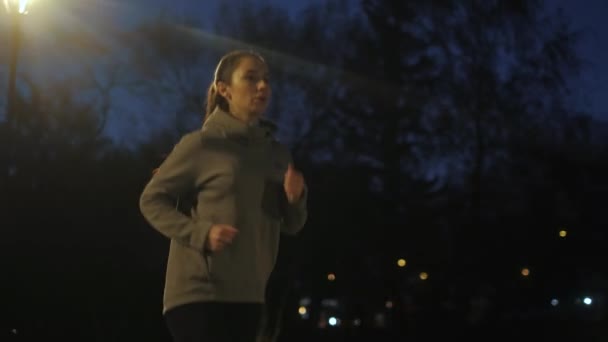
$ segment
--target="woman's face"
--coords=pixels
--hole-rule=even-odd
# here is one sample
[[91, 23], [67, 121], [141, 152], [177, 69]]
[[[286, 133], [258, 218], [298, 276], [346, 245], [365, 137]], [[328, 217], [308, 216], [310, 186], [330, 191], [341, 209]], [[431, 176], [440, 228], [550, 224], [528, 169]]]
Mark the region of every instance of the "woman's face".
[[271, 95], [271, 88], [269, 84], [269, 71], [267, 65], [260, 59], [253, 57], [243, 57], [238, 64], [232, 75], [231, 84], [225, 84], [225, 86], [220, 88], [220, 92], [228, 101], [230, 112], [241, 119], [247, 121], [255, 120], [264, 114], [268, 106]]

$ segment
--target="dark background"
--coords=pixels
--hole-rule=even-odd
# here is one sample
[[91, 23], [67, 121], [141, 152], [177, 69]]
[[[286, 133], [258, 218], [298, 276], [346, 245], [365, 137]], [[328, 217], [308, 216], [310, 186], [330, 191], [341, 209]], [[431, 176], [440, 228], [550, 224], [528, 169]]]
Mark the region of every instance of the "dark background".
[[[553, 1], [318, 1], [295, 7], [276, 2], [222, 2], [204, 7], [183, 1], [165, 12], [158, 1], [128, 5], [112, 1], [81, 2], [63, 1], [35, 3], [24, 18], [13, 111], [6, 106], [0, 129], [0, 251], [0, 341], [36, 341], [53, 337], [66, 341], [170, 341], [160, 312], [168, 241], [148, 225], [139, 214], [138, 199], [145, 182], [182, 134], [200, 127], [205, 92], [219, 57], [233, 48], [253, 48], [265, 55], [272, 70], [273, 101], [268, 116], [279, 124], [279, 138], [289, 145], [310, 189], [309, 220], [299, 237], [283, 237], [279, 261], [270, 284], [261, 341], [416, 341], [455, 338], [502, 340], [604, 341], [608, 338], [606, 296], [608, 273], [605, 266], [608, 218], [605, 210], [608, 191], [608, 131], [606, 103], [597, 86], [586, 92], [586, 80], [605, 78], [606, 63], [589, 52], [606, 53], [604, 44], [592, 49], [588, 42], [605, 36], [605, 25], [590, 31], [581, 14], [602, 11], [599, 1], [575, 12], [570, 2], [560, 2], [570, 11], [560, 12]], [[0, 48], [3, 75], [1, 94], [6, 94], [9, 43]], [[10, 43], [11, 21], [2, 14], [2, 34]]]

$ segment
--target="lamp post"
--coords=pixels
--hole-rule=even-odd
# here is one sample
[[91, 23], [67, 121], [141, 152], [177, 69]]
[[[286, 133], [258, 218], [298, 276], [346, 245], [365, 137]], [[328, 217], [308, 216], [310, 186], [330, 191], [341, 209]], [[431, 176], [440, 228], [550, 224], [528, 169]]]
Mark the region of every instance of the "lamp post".
[[16, 109], [15, 105], [16, 97], [16, 82], [17, 66], [19, 51], [21, 47], [22, 33], [22, 17], [28, 13], [29, 0], [4, 0], [4, 4], [9, 16], [11, 17], [12, 30], [11, 31], [11, 44], [9, 60], [9, 75], [7, 113], [6, 117], [8, 125], [12, 127], [15, 123], [16, 119]]

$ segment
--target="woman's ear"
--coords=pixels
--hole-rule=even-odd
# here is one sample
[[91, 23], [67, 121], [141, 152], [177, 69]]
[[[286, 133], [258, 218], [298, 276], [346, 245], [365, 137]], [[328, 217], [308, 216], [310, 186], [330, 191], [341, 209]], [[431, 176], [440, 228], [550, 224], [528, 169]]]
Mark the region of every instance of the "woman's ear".
[[219, 81], [216, 85], [218, 94], [219, 94], [226, 99], [229, 100], [231, 99], [231, 96], [228, 85], [224, 82]]

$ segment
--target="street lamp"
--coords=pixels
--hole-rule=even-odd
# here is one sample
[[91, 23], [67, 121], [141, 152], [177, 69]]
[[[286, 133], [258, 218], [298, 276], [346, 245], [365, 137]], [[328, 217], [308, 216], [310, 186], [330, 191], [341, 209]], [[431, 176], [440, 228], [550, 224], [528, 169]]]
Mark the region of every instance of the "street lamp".
[[5, 7], [12, 20], [11, 43], [9, 66], [9, 76], [7, 112], [7, 121], [10, 127], [15, 123], [16, 115], [15, 100], [16, 102], [16, 78], [18, 57], [21, 46], [22, 33], [21, 29], [22, 21], [22, 17], [28, 13], [28, 4], [31, 2], [27, 0], [4, 0]]
[[31, 1], [25, 0], [4, 0], [5, 7], [8, 12], [11, 13], [16, 12], [22, 14], [27, 14], [28, 3]]

